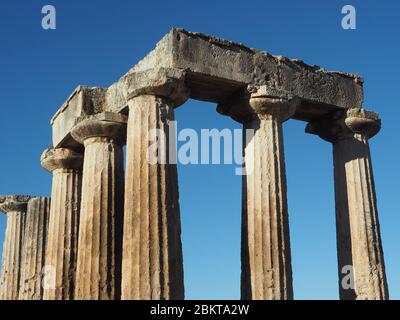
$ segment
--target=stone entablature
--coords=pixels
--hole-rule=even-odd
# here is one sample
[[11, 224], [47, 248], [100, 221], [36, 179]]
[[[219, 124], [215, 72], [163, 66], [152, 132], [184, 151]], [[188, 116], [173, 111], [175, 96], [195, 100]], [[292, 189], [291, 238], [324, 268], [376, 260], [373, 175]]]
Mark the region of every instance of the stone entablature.
[[265, 94], [274, 97], [289, 99], [297, 97], [301, 100], [293, 118], [308, 121], [335, 110], [361, 106], [363, 101], [363, 79], [356, 75], [345, 73], [328, 71], [318, 66], [308, 65], [301, 60], [272, 55], [268, 53], [245, 47], [244, 45], [180, 29], [172, 29], [157, 45], [155, 49], [139, 62], [118, 81], [108, 88], [78, 86], [52, 119], [54, 147], [73, 147], [75, 143], [70, 135], [70, 131], [75, 124], [78, 117], [107, 111], [127, 113], [129, 92], [132, 88], [132, 78], [151, 78], [164, 70], [171, 77], [184, 75], [186, 85], [190, 91], [190, 98], [217, 103], [221, 103], [229, 99], [235, 92], [252, 87], [261, 88]]

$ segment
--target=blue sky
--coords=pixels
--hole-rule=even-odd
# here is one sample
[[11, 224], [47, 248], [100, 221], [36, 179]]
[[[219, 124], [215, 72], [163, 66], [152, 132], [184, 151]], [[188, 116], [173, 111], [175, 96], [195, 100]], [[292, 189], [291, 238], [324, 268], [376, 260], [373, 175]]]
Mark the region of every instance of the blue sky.
[[[399, 248], [400, 206], [398, 121], [400, 114], [398, 103], [400, 63], [400, 45], [398, 39], [400, 24], [400, 2], [391, 0], [307, 1], [232, 1], [175, 1], [76, 1], [29, 1], [0, 1], [0, 106], [1, 118], [0, 194], [27, 194], [50, 195], [51, 176], [42, 169], [39, 162], [40, 153], [51, 143], [50, 118], [77, 85], [108, 86], [115, 81], [155, 46], [156, 42], [174, 26], [233, 40], [274, 54], [303, 59], [308, 63], [320, 65], [328, 69], [358, 73], [365, 78], [365, 107], [380, 112], [384, 127], [371, 143], [383, 243], [391, 298], [400, 299], [400, 255]], [[240, 277], [240, 238], [241, 178], [234, 174], [235, 165], [179, 165], [179, 175], [184, 254], [186, 297], [190, 299], [239, 299]], [[295, 299], [338, 299], [332, 152], [330, 144], [304, 132], [305, 123], [290, 120], [284, 126]], [[179, 128], [240, 128], [229, 118], [218, 115], [213, 104], [191, 100], [175, 111]], [[41, 7], [46, 4], [55, 5], [57, 12], [57, 30], [46, 31], [41, 28]], [[341, 27], [341, 8], [347, 3], [357, 8], [357, 30], [344, 31]], [[6, 216], [0, 215], [0, 243], [4, 237]]]

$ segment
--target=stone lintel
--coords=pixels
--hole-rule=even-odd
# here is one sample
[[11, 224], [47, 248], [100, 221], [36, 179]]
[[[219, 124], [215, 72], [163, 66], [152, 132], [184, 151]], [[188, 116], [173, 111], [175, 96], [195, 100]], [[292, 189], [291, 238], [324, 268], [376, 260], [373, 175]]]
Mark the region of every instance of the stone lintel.
[[[187, 71], [187, 82], [191, 92], [191, 98], [218, 103], [222, 101], [239, 89], [244, 89], [248, 84], [263, 85], [279, 90], [286, 91], [307, 101], [311, 104], [308, 108], [297, 110], [307, 120], [317, 109], [325, 109], [324, 105], [331, 106], [335, 108], [348, 108], [354, 106], [361, 106], [363, 99], [363, 79], [357, 75], [339, 72], [331, 72], [315, 65], [309, 65], [298, 59], [291, 59], [281, 56], [274, 56], [266, 52], [246, 47], [242, 44], [224, 40], [198, 33], [190, 32], [180, 29], [172, 29], [157, 45], [155, 49], [130, 70], [127, 74], [153, 68], [162, 67], [181, 69]], [[315, 103], [320, 107], [315, 108]]]
[[79, 117], [91, 115], [103, 112], [106, 104], [104, 103], [105, 97], [106, 89], [97, 87], [92, 87], [78, 86], [73, 92], [62, 106], [53, 117], [51, 120], [53, 141], [53, 146], [57, 148], [61, 147], [75, 149], [79, 147], [71, 137], [70, 132]]
[[[185, 87], [190, 90], [190, 98], [217, 103], [222, 103], [236, 93], [246, 89], [249, 85], [263, 88], [274, 97], [297, 97], [300, 101], [293, 118], [305, 121], [311, 121], [334, 111], [354, 107], [361, 107], [363, 100], [363, 79], [356, 75], [345, 73], [328, 71], [318, 66], [305, 64], [302, 60], [270, 55], [266, 52], [256, 50], [237, 43], [216, 38], [199, 33], [189, 32], [182, 29], [173, 29], [163, 37], [152, 51], [109, 88], [100, 88], [78, 87], [52, 119], [53, 133], [53, 147], [79, 148], [69, 133], [79, 117], [107, 111], [119, 113], [127, 113], [127, 103], [128, 97], [139, 93], [156, 91], [160, 94], [180, 97], [182, 93], [175, 95], [168, 85], [172, 83], [171, 79], [184, 77]], [[169, 70], [162, 75], [159, 70]], [[177, 101], [177, 105], [185, 101]]]

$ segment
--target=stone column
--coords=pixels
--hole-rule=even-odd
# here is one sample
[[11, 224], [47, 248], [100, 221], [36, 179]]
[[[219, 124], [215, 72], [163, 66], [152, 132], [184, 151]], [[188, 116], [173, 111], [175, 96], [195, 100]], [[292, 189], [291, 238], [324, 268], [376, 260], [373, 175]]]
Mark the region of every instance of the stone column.
[[21, 270], [19, 294], [19, 300], [41, 300], [43, 297], [43, 290], [42, 281], [43, 275], [42, 271], [45, 264], [45, 255], [48, 226], [48, 219], [50, 208], [50, 198], [40, 197], [29, 199], [27, 210], [25, 224], [24, 243], [21, 260]]
[[377, 114], [363, 109], [353, 108], [344, 113], [339, 113], [321, 119], [308, 125], [306, 131], [318, 135], [323, 139], [333, 143], [333, 148], [336, 208], [337, 239], [339, 274], [339, 292], [341, 300], [351, 300], [355, 299], [372, 300], [388, 299], [388, 291], [378, 217], [377, 206], [371, 159], [368, 139], [374, 136], [380, 130], [381, 122]]
[[30, 198], [29, 196], [17, 196], [8, 196], [0, 197], [0, 211], [6, 213], [7, 217], [7, 222], [6, 233], [3, 248], [2, 273], [1, 274], [0, 284], [1, 300], [14, 300], [18, 299], [20, 277], [21, 257], [23, 245], [23, 237], [25, 222], [25, 217], [27, 208], [27, 204]]
[[241, 295], [242, 299], [265, 300], [284, 300], [293, 298], [291, 261], [286, 180], [282, 127], [282, 123], [293, 115], [295, 111], [295, 103], [283, 99], [266, 97], [253, 94], [249, 102], [249, 112], [242, 120], [245, 130], [254, 130], [254, 136], [244, 147], [244, 151], [246, 174], [243, 178], [242, 215], [242, 260]]
[[83, 158], [82, 154], [69, 149], [60, 148], [58, 149], [46, 149], [42, 155], [41, 160], [42, 166], [53, 175], [52, 182], [52, 200], [49, 221], [49, 228], [46, 252], [46, 268], [45, 273], [49, 282], [44, 289], [44, 300], [72, 300], [74, 295], [75, 277], [77, 258], [78, 234], [81, 193], [82, 172]]
[[242, 192], [242, 229], [241, 258], [242, 262], [241, 285], [241, 299], [246, 300], [286, 300], [293, 299], [292, 276], [286, 181], [283, 140], [282, 123], [294, 115], [299, 100], [287, 94], [266, 86], [250, 86], [245, 90], [236, 93], [231, 97], [218, 105], [217, 110], [221, 114], [226, 115], [243, 124], [244, 136], [243, 150], [245, 165]]
[[[129, 116], [127, 138], [127, 155], [125, 199], [124, 230], [122, 276], [122, 299], [131, 300], [150, 300], [183, 299], [184, 295], [183, 266], [179, 201], [176, 161], [171, 153], [175, 147], [174, 132], [170, 126], [174, 118], [173, 109], [188, 99], [188, 92], [184, 85], [184, 75], [170, 70], [161, 70], [156, 75], [141, 77], [146, 81], [135, 83], [129, 97]], [[153, 148], [155, 141], [154, 130], [158, 130], [158, 151]]]
[[71, 131], [73, 138], [85, 146], [82, 184], [82, 195], [79, 228], [78, 253], [75, 289], [75, 300], [112, 300], [120, 298], [122, 232], [124, 189], [123, 148], [126, 132], [126, 117], [120, 114], [111, 113], [107, 112], [90, 117], [80, 122]]

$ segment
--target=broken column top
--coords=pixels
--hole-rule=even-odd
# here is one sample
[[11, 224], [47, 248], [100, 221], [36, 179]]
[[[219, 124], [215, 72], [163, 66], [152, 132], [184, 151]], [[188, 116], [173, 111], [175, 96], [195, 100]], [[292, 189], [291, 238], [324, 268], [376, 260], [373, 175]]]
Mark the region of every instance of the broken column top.
[[0, 211], [1, 211], [6, 214], [9, 212], [26, 212], [28, 202], [31, 199], [35, 197], [24, 195], [2, 195], [4, 196], [0, 196]]
[[152, 51], [134, 66], [122, 77], [108, 88], [78, 86], [52, 119], [54, 147], [76, 147], [69, 133], [80, 117], [108, 111], [122, 113], [127, 113], [127, 96], [138, 89], [143, 90], [142, 84], [136, 81], [144, 78], [144, 82], [160, 73], [156, 70], [174, 70], [170, 74], [184, 74], [184, 80], [191, 98], [220, 104], [228, 100], [234, 94], [241, 91], [246, 92], [249, 88], [263, 92], [268, 96], [289, 99], [296, 97], [301, 101], [293, 117], [300, 120], [309, 121], [336, 110], [363, 106], [363, 79], [357, 75], [341, 72], [332, 72], [315, 65], [308, 65], [301, 60], [272, 55], [266, 52], [246, 47], [242, 44], [202, 34], [174, 28], [160, 40], [153, 51]]

